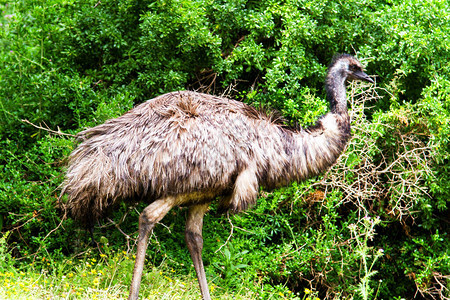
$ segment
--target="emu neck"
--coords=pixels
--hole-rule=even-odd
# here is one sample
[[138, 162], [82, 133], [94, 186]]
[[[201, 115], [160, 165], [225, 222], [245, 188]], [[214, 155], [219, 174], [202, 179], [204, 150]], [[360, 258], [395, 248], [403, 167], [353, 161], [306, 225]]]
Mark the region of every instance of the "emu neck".
[[332, 113], [341, 114], [347, 114], [346, 86], [345, 83], [346, 77], [342, 70], [338, 69], [331, 69], [328, 74], [326, 80], [325, 86], [327, 95], [327, 99], [330, 103], [330, 109]]
[[330, 112], [320, 118], [315, 125], [308, 128], [298, 133], [293, 133], [293, 145], [295, 150], [291, 153], [290, 158], [289, 173], [292, 179], [297, 180], [303, 180], [309, 177], [315, 176], [325, 171], [334, 164], [345, 148], [350, 136], [350, 121], [346, 110], [339, 113]]

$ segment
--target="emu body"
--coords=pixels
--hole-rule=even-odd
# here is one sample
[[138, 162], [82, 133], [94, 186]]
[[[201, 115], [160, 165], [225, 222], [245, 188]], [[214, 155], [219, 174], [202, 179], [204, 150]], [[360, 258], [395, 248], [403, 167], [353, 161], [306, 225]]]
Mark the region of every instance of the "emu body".
[[290, 129], [275, 121], [270, 117], [239, 101], [188, 91], [169, 93], [143, 103], [122, 116], [81, 132], [78, 136], [82, 141], [71, 155], [62, 193], [68, 195], [67, 207], [71, 216], [87, 226], [91, 226], [107, 212], [115, 203], [129, 199], [149, 203], [140, 216], [136, 259], [129, 299], [137, 299], [139, 290], [148, 240], [153, 228], [172, 207], [189, 206], [185, 237], [194, 264], [203, 298], [210, 298], [201, 256], [203, 244], [202, 233], [203, 217], [212, 201], [218, 198], [220, 210], [238, 212], [255, 204], [260, 186], [271, 189], [318, 174], [332, 165], [343, 150], [350, 136], [350, 126], [345, 93], [345, 82], [349, 79], [372, 81], [362, 70], [361, 64], [352, 56], [342, 55], [335, 58], [330, 66], [326, 80], [327, 98], [330, 102], [332, 111], [319, 118], [315, 126], [305, 129]]

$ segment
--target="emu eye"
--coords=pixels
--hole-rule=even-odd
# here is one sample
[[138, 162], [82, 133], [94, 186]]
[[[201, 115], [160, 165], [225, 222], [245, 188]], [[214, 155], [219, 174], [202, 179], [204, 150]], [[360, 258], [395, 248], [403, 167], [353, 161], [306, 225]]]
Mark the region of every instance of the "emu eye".
[[349, 67], [350, 71], [354, 72], [357, 71], [361, 71], [361, 68], [356, 65], [350, 65]]

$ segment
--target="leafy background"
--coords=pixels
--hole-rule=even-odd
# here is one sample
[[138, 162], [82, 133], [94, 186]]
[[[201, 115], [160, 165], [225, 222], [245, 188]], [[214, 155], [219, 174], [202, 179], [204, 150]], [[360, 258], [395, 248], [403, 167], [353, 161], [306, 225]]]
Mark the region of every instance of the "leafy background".
[[[353, 85], [349, 87], [353, 124], [353, 139], [337, 164], [323, 176], [271, 192], [263, 191], [256, 207], [242, 214], [230, 217], [217, 215], [213, 209], [205, 218], [205, 239], [204, 260], [211, 287], [220, 286], [213, 295], [220, 298], [243, 290], [254, 298], [291, 298], [314, 295], [320, 298], [389, 299], [414, 298], [441, 299], [450, 297], [449, 219], [450, 179], [450, 5], [446, 0], [350, 0], [346, 1], [324, 0], [234, 0], [110, 1], [17, 0], [0, 2], [0, 231], [1, 280], [7, 280], [7, 274], [51, 272], [58, 279], [62, 271], [85, 272], [68, 263], [87, 250], [106, 266], [112, 264], [102, 256], [123, 252], [132, 255], [137, 231], [138, 214], [142, 207], [119, 207], [110, 218], [98, 224], [95, 235], [101, 247], [90, 248], [88, 235], [69, 219], [64, 219], [57, 200], [67, 156], [76, 146], [71, 134], [122, 114], [137, 104], [165, 92], [187, 89], [228, 96], [258, 107], [268, 107], [280, 111], [289, 122], [308, 125], [327, 110], [323, 88], [323, 81], [328, 64], [335, 53], [350, 53], [358, 56], [367, 67], [367, 73], [376, 76], [376, 86]], [[181, 279], [193, 273], [183, 236], [185, 210], [179, 209], [168, 215], [156, 230], [148, 250], [148, 268], [159, 267], [170, 276]], [[120, 271], [125, 277], [118, 284], [127, 285], [131, 277], [132, 263], [123, 258]], [[150, 286], [159, 273], [154, 271], [146, 280]], [[73, 291], [83, 283], [70, 282]], [[119, 297], [126, 297], [126, 288]]]

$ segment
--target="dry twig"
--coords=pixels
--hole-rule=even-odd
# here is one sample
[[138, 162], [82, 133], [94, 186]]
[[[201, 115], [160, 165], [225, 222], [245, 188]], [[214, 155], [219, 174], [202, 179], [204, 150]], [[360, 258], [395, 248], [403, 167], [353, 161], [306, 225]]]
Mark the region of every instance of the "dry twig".
[[58, 130], [56, 131], [51, 129], [44, 123], [46, 127], [44, 127], [37, 125], [33, 124], [33, 123], [26, 119], [22, 119], [21, 121], [34, 127], [38, 129], [46, 131], [51, 133], [54, 134], [58, 135], [63, 136], [75, 137], [76, 135], [66, 133], [62, 132], [58, 127]]

